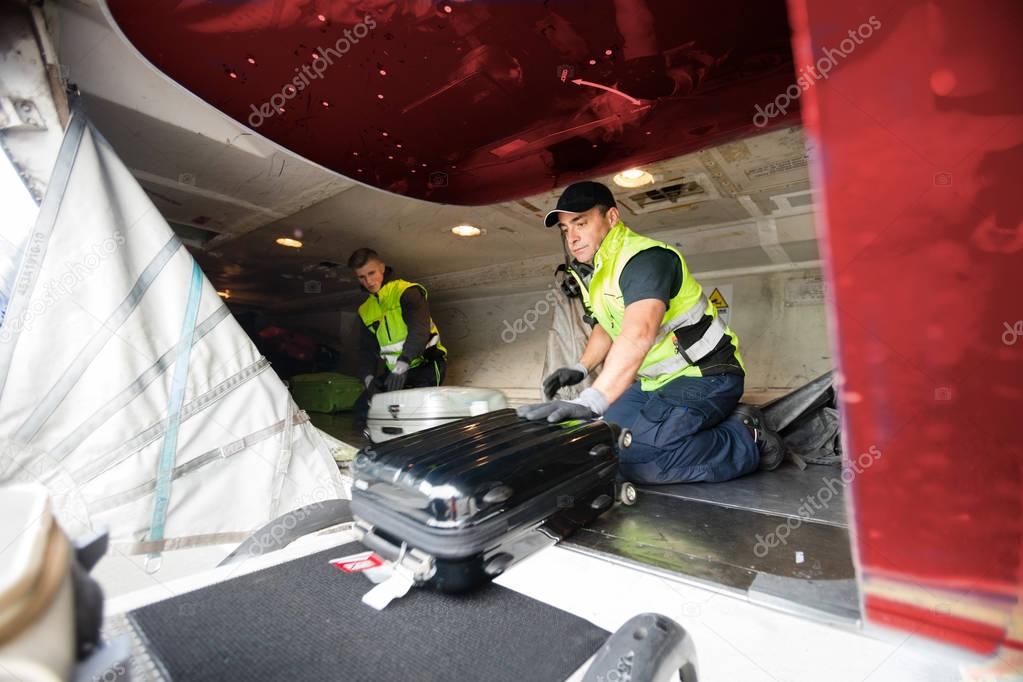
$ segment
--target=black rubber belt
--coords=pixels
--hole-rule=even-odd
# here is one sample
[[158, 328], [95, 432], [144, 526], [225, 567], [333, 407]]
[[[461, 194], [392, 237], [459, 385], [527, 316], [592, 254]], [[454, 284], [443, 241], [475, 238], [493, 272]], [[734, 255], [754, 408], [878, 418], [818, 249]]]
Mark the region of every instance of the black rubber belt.
[[426, 588], [417, 588], [379, 612], [361, 603], [361, 597], [372, 585], [363, 575], [343, 573], [329, 564], [328, 559], [364, 551], [360, 544], [352, 543], [147, 606], [129, 615], [135, 626], [171, 680], [242, 680], [249, 682], [276, 680], [489, 680], [513, 682], [566, 679], [599, 650], [609, 634], [585, 620], [494, 584], [467, 595], [444, 595]]

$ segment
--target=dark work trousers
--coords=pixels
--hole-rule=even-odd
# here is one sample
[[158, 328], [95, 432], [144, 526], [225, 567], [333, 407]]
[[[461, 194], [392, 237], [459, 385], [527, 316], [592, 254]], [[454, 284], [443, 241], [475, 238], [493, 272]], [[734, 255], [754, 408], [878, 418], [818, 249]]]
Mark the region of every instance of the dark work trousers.
[[[420, 365], [407, 371], [405, 389], [437, 386], [441, 385], [444, 379], [447, 361], [443, 360], [427, 361]], [[365, 390], [355, 402], [352, 409], [356, 428], [362, 428], [366, 425], [370, 401], [372, 393], [379, 393], [386, 392], [385, 382], [390, 373], [389, 371], [376, 377], [372, 385], [374, 391]]]
[[624, 479], [634, 483], [655, 484], [725, 481], [758, 470], [759, 451], [748, 429], [733, 412], [743, 392], [744, 376], [732, 374], [721, 374], [702, 377], [680, 377], [653, 391], [642, 391], [639, 382], [634, 383], [605, 413], [604, 419], [632, 430], [632, 446], [621, 450], [620, 471]]

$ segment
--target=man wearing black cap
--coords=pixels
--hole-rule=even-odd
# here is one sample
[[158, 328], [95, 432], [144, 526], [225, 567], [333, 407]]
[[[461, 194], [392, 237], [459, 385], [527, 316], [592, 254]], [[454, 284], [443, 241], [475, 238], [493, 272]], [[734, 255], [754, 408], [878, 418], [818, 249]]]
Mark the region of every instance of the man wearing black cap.
[[[759, 409], [740, 404], [745, 374], [737, 336], [723, 321], [689, 272], [682, 254], [671, 246], [634, 233], [623, 224], [614, 197], [607, 187], [597, 182], [581, 182], [568, 186], [544, 221], [548, 228], [557, 225], [574, 262], [571, 273], [579, 282], [585, 307], [596, 322], [582, 356], [575, 366], [557, 369], [542, 382], [547, 402], [518, 408], [520, 416], [552, 422], [599, 416], [632, 431], [632, 444], [621, 452], [620, 469], [627, 480], [647, 484], [727, 480], [759, 469], [775, 469], [784, 455], [778, 435], [766, 429]], [[553, 400], [559, 388], [577, 383], [602, 362], [603, 369], [593, 385], [571, 401]]]

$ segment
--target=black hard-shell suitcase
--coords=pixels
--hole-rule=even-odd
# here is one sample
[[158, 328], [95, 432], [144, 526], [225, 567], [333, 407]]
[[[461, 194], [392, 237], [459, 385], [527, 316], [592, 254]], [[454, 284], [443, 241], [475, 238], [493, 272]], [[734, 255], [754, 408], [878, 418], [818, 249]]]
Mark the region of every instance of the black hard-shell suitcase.
[[600, 420], [557, 423], [521, 420], [512, 409], [504, 409], [418, 432], [360, 450], [352, 464], [354, 483], [351, 507], [364, 544], [405, 567], [421, 583], [428, 583], [445, 592], [465, 591], [485, 582], [534, 551], [562, 539], [612, 507], [617, 497], [630, 504], [636, 492], [629, 484], [616, 484], [619, 447], [629, 439], [618, 426]]

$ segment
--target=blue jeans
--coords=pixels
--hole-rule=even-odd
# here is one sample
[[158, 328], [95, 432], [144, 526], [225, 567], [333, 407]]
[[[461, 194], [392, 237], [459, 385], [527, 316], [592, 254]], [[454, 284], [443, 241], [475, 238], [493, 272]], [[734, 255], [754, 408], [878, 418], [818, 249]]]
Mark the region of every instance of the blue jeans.
[[639, 382], [635, 383], [605, 412], [604, 419], [631, 430], [633, 438], [630, 447], [621, 451], [620, 470], [624, 479], [635, 483], [660, 484], [691, 482], [720, 482], [753, 472], [759, 466], [759, 451], [748, 429], [733, 412], [743, 392], [744, 377], [733, 373], [702, 377], [679, 377], [653, 392], [642, 391]]

